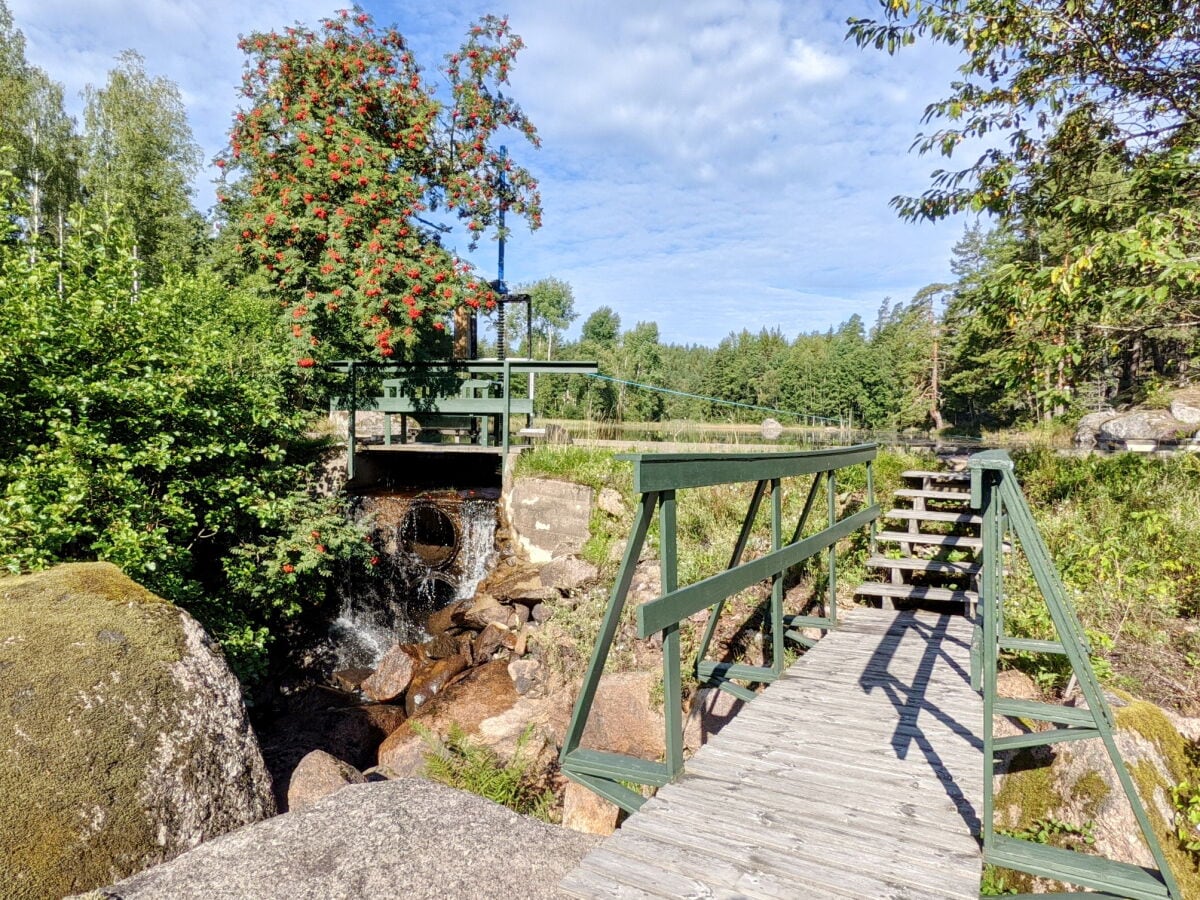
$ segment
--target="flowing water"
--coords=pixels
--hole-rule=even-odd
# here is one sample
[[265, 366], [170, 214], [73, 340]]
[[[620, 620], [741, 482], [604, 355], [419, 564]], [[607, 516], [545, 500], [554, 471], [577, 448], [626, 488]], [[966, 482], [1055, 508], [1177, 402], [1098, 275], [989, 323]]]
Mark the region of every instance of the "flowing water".
[[340, 613], [330, 630], [335, 669], [374, 666], [394, 643], [420, 641], [425, 635], [423, 626], [431, 613], [456, 599], [470, 598], [494, 561], [498, 489], [401, 491], [386, 490], [364, 494], [355, 501], [355, 517], [367, 524], [379, 561], [369, 577], [356, 576], [345, 585]]

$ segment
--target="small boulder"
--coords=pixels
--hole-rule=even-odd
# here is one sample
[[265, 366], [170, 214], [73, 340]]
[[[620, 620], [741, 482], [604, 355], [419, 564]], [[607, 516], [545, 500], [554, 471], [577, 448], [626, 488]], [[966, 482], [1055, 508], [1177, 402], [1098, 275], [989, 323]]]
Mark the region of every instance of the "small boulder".
[[522, 604], [517, 604], [509, 608], [511, 610], [509, 618], [506, 622], [507, 627], [513, 630], [518, 630], [528, 622], [531, 616], [531, 612], [530, 608]]
[[454, 601], [431, 614], [427, 622], [426, 629], [429, 634], [435, 638], [444, 633], [454, 634], [461, 629], [461, 617], [470, 606], [472, 601], [464, 599]]
[[456, 655], [461, 652], [461, 635], [455, 637], [443, 632], [421, 645], [422, 652], [430, 659], [441, 659]]
[[543, 584], [539, 570], [535, 567], [519, 565], [505, 572], [498, 579], [488, 581], [487, 590], [501, 601], [512, 604], [519, 603], [530, 606], [542, 601], [557, 599], [559, 594], [556, 589]]
[[476, 636], [475, 632], [469, 631], [465, 631], [457, 637], [458, 647], [458, 654], [465, 660], [468, 667], [475, 665], [479, 660], [476, 659], [474, 653], [474, 641]]
[[412, 727], [416, 722], [444, 739], [453, 723], [469, 735], [476, 735], [482, 721], [503, 713], [514, 705], [518, 698], [504, 661], [498, 660], [473, 669], [423, 706], [418, 715], [403, 724], [380, 745], [378, 751], [378, 765], [387, 767], [400, 778], [421, 775], [424, 769], [424, 756], [428, 746]]
[[377, 745], [403, 723], [406, 717], [403, 706], [379, 703], [361, 704], [354, 695], [319, 687], [313, 687], [282, 699], [269, 728], [264, 731], [263, 753], [272, 776], [277, 803], [281, 809], [286, 808], [286, 796], [291, 774], [303, 757], [314, 749], [319, 749], [360, 769], [373, 764]]
[[516, 659], [509, 663], [507, 669], [517, 694], [534, 698], [541, 696], [544, 690], [545, 673], [542, 663], [535, 659]]
[[575, 782], [569, 782], [565, 789], [563, 803], [563, 826], [573, 831], [588, 834], [604, 836], [611, 835], [616, 829], [620, 808], [611, 802], [602, 798], [587, 788]]
[[615, 489], [606, 487], [601, 489], [596, 501], [598, 508], [608, 515], [614, 518], [624, 518], [626, 510], [622, 495]]
[[475, 659], [482, 661], [490, 660], [495, 653], [505, 647], [505, 637], [514, 634], [506, 627], [498, 623], [490, 623], [478, 634], [473, 647], [473, 655]]
[[1200, 425], [1200, 391], [1193, 391], [1190, 395], [1180, 396], [1173, 400], [1170, 405], [1170, 412], [1173, 417], [1184, 424], [1195, 426]]
[[443, 690], [453, 677], [464, 670], [468, 663], [464, 656], [456, 656], [433, 661], [424, 665], [415, 672], [405, 695], [405, 709], [408, 716], [413, 716], [418, 709]]
[[1085, 414], [1077, 424], [1074, 439], [1075, 444], [1080, 447], [1090, 448], [1095, 446], [1100, 428], [1107, 422], [1115, 418], [1119, 415], [1115, 410], [1107, 409]]
[[372, 675], [374, 670], [368, 667], [353, 667], [334, 671], [331, 676], [334, 686], [341, 690], [348, 691], [358, 691], [363, 681]]
[[461, 617], [464, 625], [475, 630], [480, 630], [494, 623], [505, 623], [510, 613], [509, 609], [501, 604], [494, 596], [487, 594], [478, 594], [473, 600], [469, 608], [465, 610]]
[[646, 560], [638, 563], [633, 576], [628, 597], [628, 603], [632, 606], [641, 605], [662, 596], [660, 563], [656, 560]]
[[322, 798], [350, 784], [365, 783], [366, 779], [355, 767], [321, 750], [314, 750], [303, 758], [292, 774], [287, 794], [288, 810], [293, 812], [311, 805]]
[[599, 575], [598, 569], [590, 563], [577, 557], [564, 557], [550, 561], [542, 567], [539, 574], [539, 579], [542, 585], [563, 592], [572, 592], [597, 579]]
[[701, 688], [694, 697], [684, 727], [684, 745], [687, 750], [695, 751], [729, 724], [745, 705], [743, 701], [722, 690], [715, 688]]
[[379, 702], [387, 702], [400, 696], [409, 686], [417, 666], [421, 660], [418, 650], [410, 645], [397, 644], [386, 653], [373, 674], [362, 682], [361, 688], [365, 696]]

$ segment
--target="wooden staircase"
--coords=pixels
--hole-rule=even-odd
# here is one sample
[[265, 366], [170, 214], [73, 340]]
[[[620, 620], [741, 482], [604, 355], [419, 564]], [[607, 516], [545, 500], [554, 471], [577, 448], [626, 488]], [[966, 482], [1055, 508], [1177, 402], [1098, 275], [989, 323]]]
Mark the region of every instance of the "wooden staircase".
[[893, 507], [881, 516], [886, 525], [874, 536], [880, 552], [873, 551], [866, 564], [881, 576], [880, 580], [862, 583], [856, 590], [857, 595], [880, 600], [884, 609], [907, 608], [932, 605], [958, 605], [967, 615], [973, 615], [978, 598], [979, 554], [983, 545], [980, 536], [981, 517], [970, 510], [970, 475], [965, 472], [911, 470], [901, 473], [909, 487], [896, 491]]

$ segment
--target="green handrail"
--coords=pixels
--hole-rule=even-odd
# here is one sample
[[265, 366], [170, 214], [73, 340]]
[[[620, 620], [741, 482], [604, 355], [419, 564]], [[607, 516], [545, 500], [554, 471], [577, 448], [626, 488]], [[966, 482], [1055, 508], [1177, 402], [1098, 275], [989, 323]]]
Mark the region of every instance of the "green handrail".
[[[485, 359], [468, 360], [448, 359], [439, 360], [384, 362], [369, 360], [341, 360], [324, 364], [323, 369], [349, 376], [347, 399], [343, 402], [335, 397], [330, 400], [330, 412], [345, 408], [348, 413], [347, 450], [347, 478], [353, 481], [357, 448], [356, 419], [358, 410], [380, 410], [385, 412], [385, 440], [391, 444], [391, 412], [412, 412], [416, 407], [397, 402], [409, 390], [423, 393], [420, 408], [430, 414], [437, 414], [441, 408], [451, 415], [494, 418], [502, 455], [507, 459], [510, 449], [510, 420], [513, 413], [523, 411], [532, 415], [532, 398], [516, 400], [512, 397], [512, 379], [514, 375], [526, 375], [531, 381], [535, 374], [593, 374], [598, 371], [596, 362], [581, 360]], [[463, 381], [479, 375], [494, 376], [499, 389], [497, 396], [481, 398], [458, 395]], [[380, 397], [359, 397], [359, 376], [367, 373], [378, 375], [392, 374], [392, 383]], [[487, 426], [481, 430], [480, 442], [488, 444]]]
[[[708, 607], [711, 613], [694, 666], [698, 679], [748, 701], [756, 694], [738, 681], [760, 684], [776, 680], [783, 672], [785, 638], [809, 645], [813, 642], [794, 629], [808, 626], [827, 631], [836, 625], [836, 543], [862, 527], [873, 526], [881, 511], [874, 497], [873, 463], [878, 449], [873, 443], [837, 449], [786, 453], [634, 454], [621, 457], [633, 462], [633, 488], [640, 496], [636, 517], [564, 741], [560, 757], [561, 769], [568, 777], [632, 813], [645, 801], [641, 794], [622, 783], [661, 786], [674, 779], [683, 769], [682, 670], [679, 627], [684, 619]], [[662, 635], [666, 759], [659, 761], [579, 747], [641, 553], [656, 509], [659, 513], [661, 596], [637, 608], [637, 636]], [[732, 483], [755, 483], [755, 488], [727, 569], [715, 575], [681, 588], [678, 583], [678, 549], [676, 527], [676, 491]], [[772, 657], [770, 667], [711, 662], [704, 659], [727, 598], [767, 579], [771, 580], [770, 621]], [[795, 567], [822, 551], [827, 555], [828, 593], [822, 615], [784, 615], [784, 577]], [[865, 508], [838, 519], [836, 472], [858, 464], [866, 467], [868, 492]], [[805, 506], [790, 541], [784, 543], [782, 479], [812, 475]], [[771, 551], [758, 559], [742, 561], [761, 502], [769, 491], [771, 498]], [[827, 524], [818, 533], [802, 537], [822, 483], [826, 489]]]
[[[970, 457], [972, 507], [983, 512], [983, 545], [980, 610], [972, 656], [972, 684], [982, 691], [984, 764], [982, 829], [984, 860], [992, 864], [1135, 900], [1182, 899], [1178, 886], [1114, 739], [1112, 714], [1090, 661], [1086, 637], [1017, 481], [1012, 461], [1005, 451], [988, 451]], [[997, 834], [994, 825], [994, 795], [995, 753], [1003, 751], [1087, 739], [1101, 739], [1158, 869], [1156, 873], [1142, 867]], [[998, 698], [996, 688], [999, 653], [1004, 649], [1063, 654], [1068, 659], [1087, 708]], [[1003, 551], [1005, 532], [1010, 532], [1024, 552], [1057, 633], [1056, 641], [1035, 641], [1008, 636], [1004, 626]], [[993, 714], [1016, 716], [1051, 723], [1055, 728], [1000, 739], [993, 735]]]

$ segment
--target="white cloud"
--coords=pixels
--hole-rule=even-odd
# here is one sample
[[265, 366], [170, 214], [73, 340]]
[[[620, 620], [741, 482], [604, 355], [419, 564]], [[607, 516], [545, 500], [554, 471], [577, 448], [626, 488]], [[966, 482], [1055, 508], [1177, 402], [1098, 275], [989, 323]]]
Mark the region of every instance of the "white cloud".
[[[513, 154], [534, 171], [543, 186], [546, 227], [532, 236], [517, 226], [506, 257], [510, 283], [554, 274], [573, 283], [582, 318], [601, 304], [614, 307], [627, 325], [654, 318], [665, 340], [714, 343], [731, 330], [777, 326], [787, 334], [834, 326], [856, 312], [871, 322], [883, 296], [905, 301], [926, 282], [949, 278], [948, 255], [962, 223], [916, 226], [899, 222], [887, 204], [892, 195], [921, 192], [938, 162], [907, 153], [925, 104], [944, 93], [955, 63], [947, 52], [914, 47], [894, 59], [844, 42], [845, 16], [874, 14], [873, 0], [801, 4], [779, 0], [605, 0], [509, 0], [510, 20], [528, 44], [517, 63], [511, 90], [540, 129], [545, 145], [537, 154], [511, 140]], [[146, 56], [148, 71], [179, 83], [196, 135], [209, 159], [221, 148], [237, 98], [241, 66], [236, 35], [330, 16], [338, 5], [305, 0], [236, 3], [229, 0], [8, 0], [18, 26], [27, 34], [30, 57], [76, 96], [86, 83], [102, 83], [117, 54], [130, 47]], [[493, 8], [490, 0], [366, 0], [378, 23], [399, 25], [430, 77], [473, 19]], [[494, 274], [495, 246], [487, 243], [473, 257], [486, 274]], [[200, 205], [211, 204], [210, 171], [201, 178]]]

